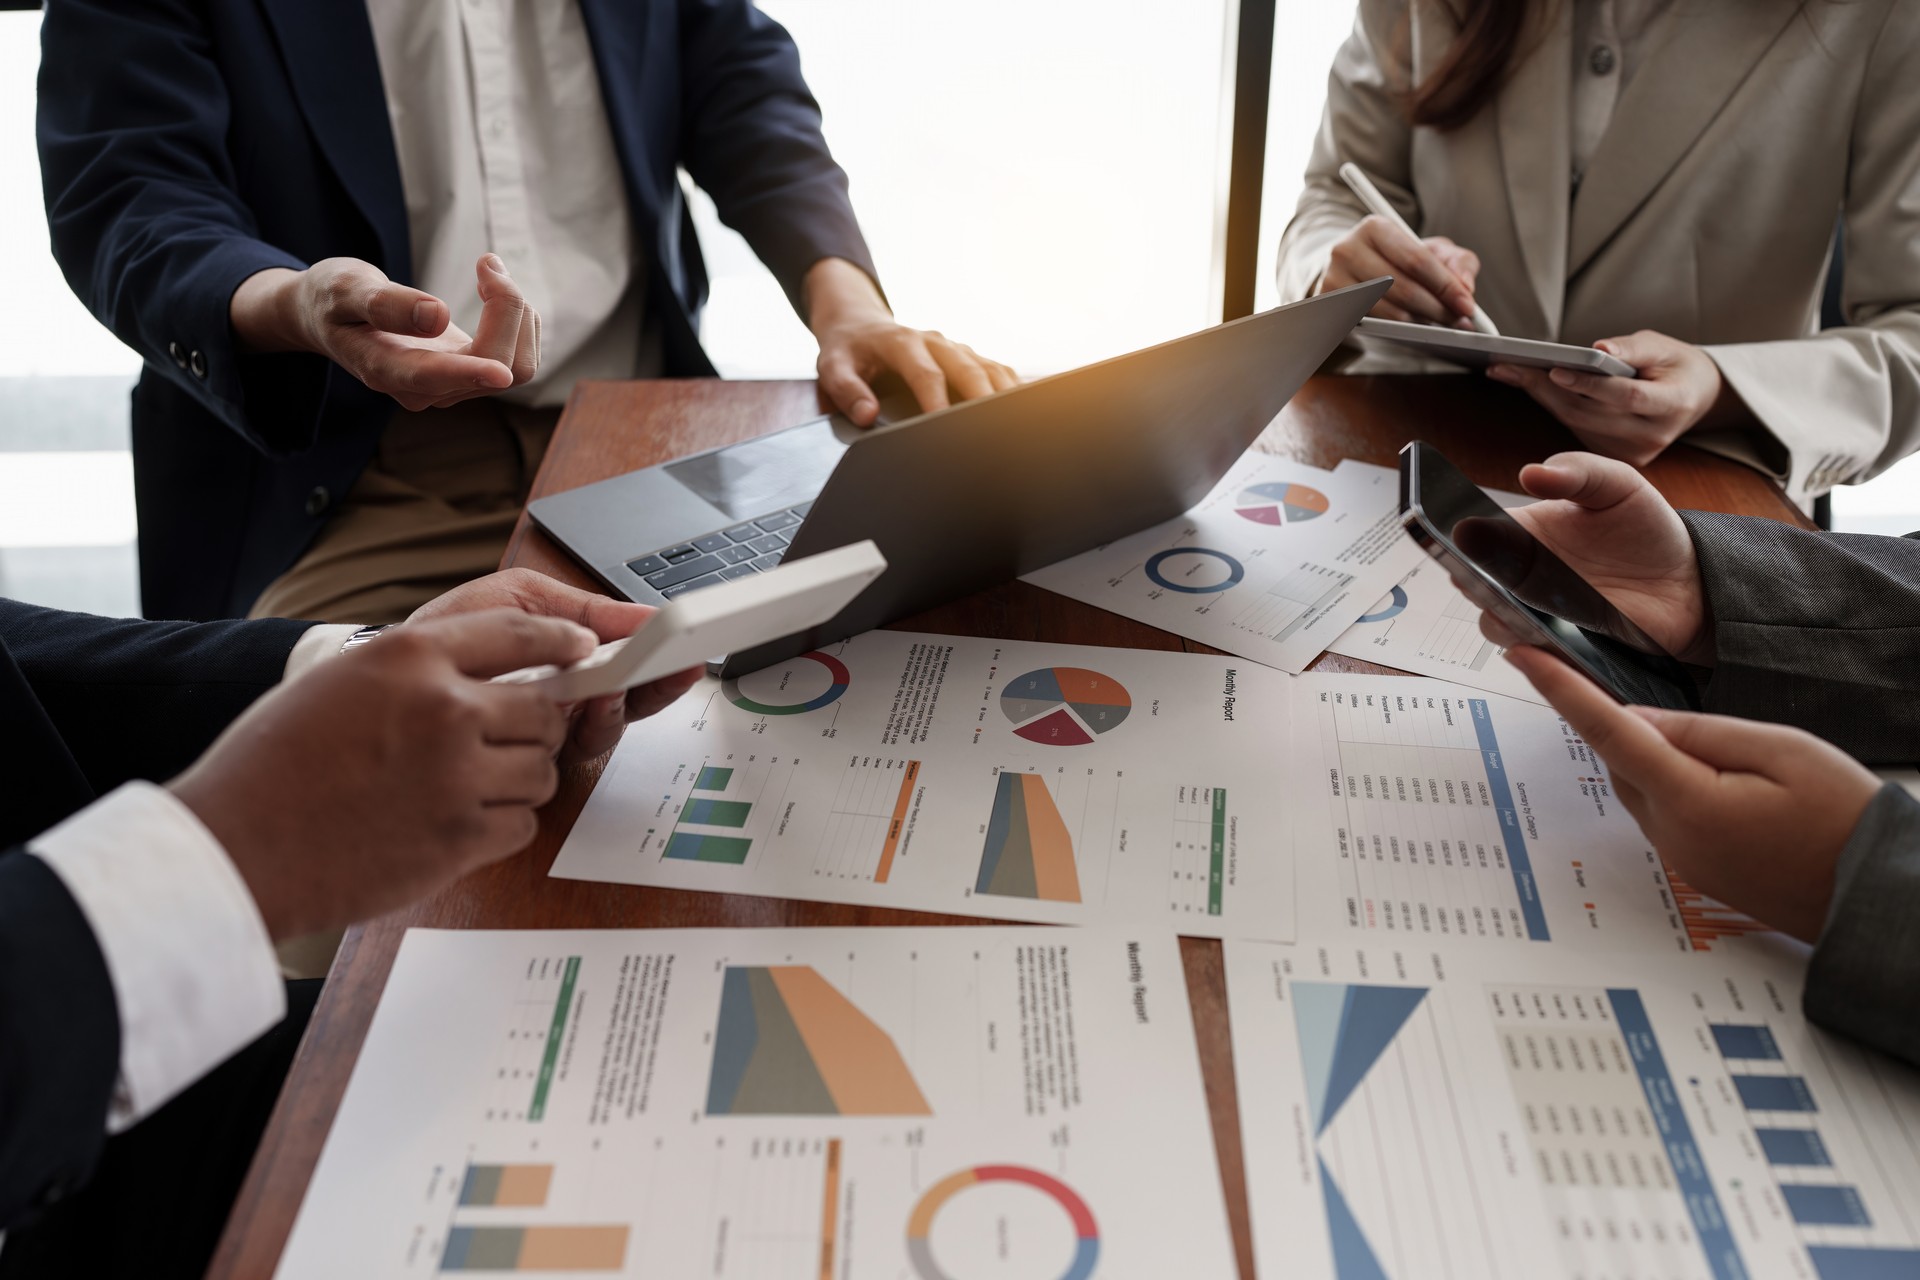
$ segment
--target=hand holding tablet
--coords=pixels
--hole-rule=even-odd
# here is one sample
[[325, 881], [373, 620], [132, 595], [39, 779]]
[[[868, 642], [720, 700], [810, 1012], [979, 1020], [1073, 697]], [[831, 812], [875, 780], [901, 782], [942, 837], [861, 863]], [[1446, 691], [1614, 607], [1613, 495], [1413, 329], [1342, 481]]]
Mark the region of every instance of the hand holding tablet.
[[1594, 348], [1536, 340], [1516, 338], [1367, 317], [1360, 320], [1357, 331], [1363, 335], [1415, 349], [1454, 363], [1476, 367], [1501, 364], [1550, 369], [1565, 369], [1630, 378], [1638, 377], [1638, 370], [1621, 359]]

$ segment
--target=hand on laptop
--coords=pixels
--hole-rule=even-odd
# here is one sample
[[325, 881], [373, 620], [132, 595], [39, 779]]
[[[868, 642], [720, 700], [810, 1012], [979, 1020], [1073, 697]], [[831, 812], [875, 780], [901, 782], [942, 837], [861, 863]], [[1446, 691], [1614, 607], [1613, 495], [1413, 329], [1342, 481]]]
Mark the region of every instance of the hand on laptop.
[[471, 336], [452, 323], [448, 304], [430, 294], [391, 282], [378, 268], [355, 258], [330, 258], [299, 272], [277, 268], [256, 273], [238, 287], [230, 304], [230, 320], [242, 346], [258, 352], [308, 352], [326, 356], [374, 390], [391, 396], [408, 411], [446, 407], [470, 398], [494, 394], [532, 379], [540, 365], [540, 317], [520, 292], [498, 255], [486, 254], [476, 262], [477, 290], [483, 305], [477, 332]]
[[[1676, 512], [1641, 473], [1624, 463], [1584, 453], [1562, 453], [1521, 469], [1521, 488], [1541, 501], [1511, 511], [1515, 519], [1672, 654], [1686, 662], [1708, 667], [1714, 662], [1713, 629], [1693, 541]], [[1490, 614], [1482, 614], [1481, 629], [1494, 642], [1506, 647], [1524, 642]]]
[[[593, 633], [599, 643], [625, 638], [643, 626], [655, 612], [654, 608], [577, 589], [533, 570], [516, 567], [459, 586], [414, 611], [407, 625], [503, 607], [576, 624]], [[703, 674], [696, 668], [619, 694], [567, 708], [570, 724], [560, 759], [563, 765], [594, 759], [613, 749], [626, 724], [652, 715], [679, 699]]]
[[805, 277], [809, 324], [821, 347], [817, 367], [821, 387], [831, 402], [858, 427], [872, 426], [880, 407], [872, 382], [889, 372], [901, 378], [913, 392], [921, 409], [929, 412], [1017, 385], [1019, 378], [1013, 371], [936, 332], [914, 330], [898, 323], [866, 273], [849, 262], [829, 257], [814, 264]]
[[1727, 717], [1620, 705], [1587, 678], [1544, 650], [1524, 646], [1510, 650], [1508, 657], [1606, 763], [1615, 792], [1662, 857], [1690, 884], [1702, 892], [1804, 941], [1817, 941], [1826, 921], [1838, 858], [1881, 782], [1838, 748], [1802, 730]]
[[1640, 373], [1638, 379], [1560, 369], [1549, 371], [1499, 363], [1488, 368], [1488, 377], [1523, 389], [1593, 450], [1644, 467], [1690, 429], [1731, 424], [1744, 414], [1744, 403], [1724, 380], [1717, 365], [1703, 349], [1660, 333], [1646, 330], [1600, 341], [1593, 346], [1630, 364]]

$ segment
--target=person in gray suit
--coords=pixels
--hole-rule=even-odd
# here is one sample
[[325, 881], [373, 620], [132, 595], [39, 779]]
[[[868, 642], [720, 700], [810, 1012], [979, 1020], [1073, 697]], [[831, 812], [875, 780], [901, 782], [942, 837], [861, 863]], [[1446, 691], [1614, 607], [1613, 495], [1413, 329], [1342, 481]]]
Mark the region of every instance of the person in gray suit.
[[1809, 1019], [1920, 1065], [1920, 927], [1920, 801], [1864, 766], [1920, 763], [1920, 539], [1807, 532], [1766, 519], [1674, 510], [1633, 466], [1585, 453], [1563, 453], [1521, 471], [1521, 485], [1540, 501], [1513, 514], [1673, 654], [1701, 670], [1707, 714], [1622, 706], [1584, 676], [1484, 615], [1481, 628], [1607, 763], [1618, 795], [1662, 856], [1697, 889], [1815, 946], [1803, 1000]]

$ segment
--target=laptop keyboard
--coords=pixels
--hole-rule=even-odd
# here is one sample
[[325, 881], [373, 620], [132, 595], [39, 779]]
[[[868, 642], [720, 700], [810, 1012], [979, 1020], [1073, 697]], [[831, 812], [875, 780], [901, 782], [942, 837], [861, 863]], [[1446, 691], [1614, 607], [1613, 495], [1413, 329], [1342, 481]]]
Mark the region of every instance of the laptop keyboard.
[[793, 536], [813, 504], [809, 501], [683, 543], [663, 548], [628, 562], [626, 566], [669, 600], [694, 590], [773, 569], [779, 564]]

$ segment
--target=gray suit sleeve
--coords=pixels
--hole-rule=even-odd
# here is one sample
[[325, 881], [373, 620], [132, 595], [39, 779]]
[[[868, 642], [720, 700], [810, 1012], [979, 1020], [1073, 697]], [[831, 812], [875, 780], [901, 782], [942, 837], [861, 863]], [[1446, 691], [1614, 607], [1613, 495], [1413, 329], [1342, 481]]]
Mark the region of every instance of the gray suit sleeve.
[[1867, 807], [1836, 867], [1834, 893], [1828, 919], [1811, 962], [1802, 1005], [1809, 1020], [1920, 1066], [1920, 1000], [1916, 999], [1916, 980], [1920, 978], [1920, 931], [1912, 926], [1920, 911], [1920, 803], [1895, 783], [1886, 784]]
[[1920, 764], [1920, 716], [1909, 714], [1920, 695], [1920, 540], [1879, 536], [1811, 533], [1766, 519], [1682, 511], [1698, 554], [1715, 632], [1716, 665], [1707, 688], [1707, 710], [1800, 727], [1821, 736], [1861, 760], [1873, 764]]

